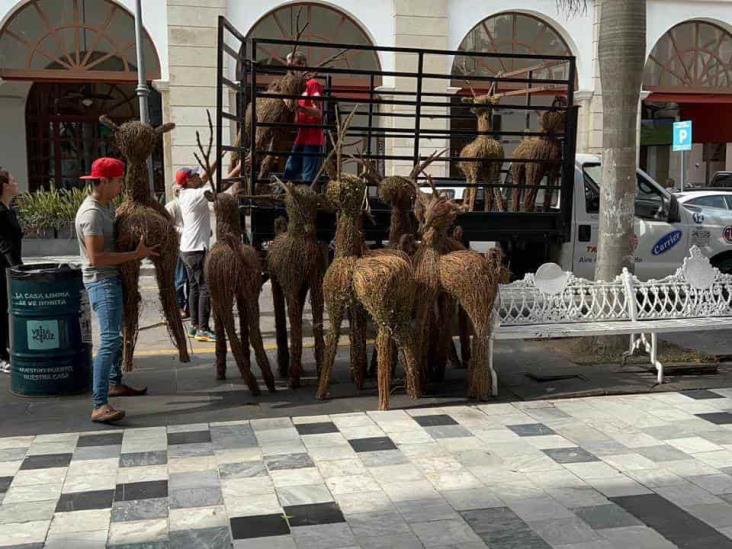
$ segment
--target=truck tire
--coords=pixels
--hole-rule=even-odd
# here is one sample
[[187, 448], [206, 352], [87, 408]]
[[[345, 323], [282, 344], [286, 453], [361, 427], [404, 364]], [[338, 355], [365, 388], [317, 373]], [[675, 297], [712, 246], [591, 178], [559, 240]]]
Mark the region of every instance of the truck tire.
[[732, 274], [732, 254], [723, 254], [723, 255], [712, 258], [711, 263], [714, 267], [718, 268], [722, 273], [727, 274]]

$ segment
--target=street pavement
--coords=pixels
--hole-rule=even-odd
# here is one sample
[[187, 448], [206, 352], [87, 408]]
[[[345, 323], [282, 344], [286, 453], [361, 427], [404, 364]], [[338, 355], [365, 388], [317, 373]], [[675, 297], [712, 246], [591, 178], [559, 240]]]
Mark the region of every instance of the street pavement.
[[0, 514], [0, 544], [26, 548], [286, 548], [401, 548], [586, 549], [671, 548], [718, 549], [732, 547], [732, 389], [441, 407], [189, 424], [146, 428], [0, 438], [0, 487], [4, 491]]
[[[670, 376], [668, 384], [655, 386], [655, 374], [643, 366], [576, 366], [539, 341], [500, 343], [496, 350], [500, 397], [485, 404], [465, 401], [465, 370], [449, 368], [444, 383], [429, 387], [428, 395], [417, 401], [409, 400], [397, 381], [389, 412], [378, 412], [374, 379], [359, 393], [349, 379], [347, 335], [339, 348], [331, 401], [316, 401], [313, 348], [304, 349], [304, 387], [292, 391], [279, 379], [277, 392], [251, 397], [231, 360], [226, 381], [215, 381], [212, 344], [192, 341], [193, 362], [179, 364], [158, 310], [154, 277], [140, 278], [144, 305], [134, 371], [126, 379], [150, 388], [149, 396], [113, 400], [129, 414], [117, 427], [89, 423], [90, 395], [26, 399], [8, 393], [8, 375], [0, 379], [0, 546], [68, 548], [336, 548], [487, 547], [504, 549], [719, 548], [732, 547], [732, 368], [723, 361], [717, 375]], [[261, 325], [272, 369], [276, 369], [273, 316], [268, 285], [260, 295]], [[701, 333], [674, 340], [724, 356], [732, 355], [728, 337]], [[312, 342], [308, 311], [305, 315], [306, 345]]]

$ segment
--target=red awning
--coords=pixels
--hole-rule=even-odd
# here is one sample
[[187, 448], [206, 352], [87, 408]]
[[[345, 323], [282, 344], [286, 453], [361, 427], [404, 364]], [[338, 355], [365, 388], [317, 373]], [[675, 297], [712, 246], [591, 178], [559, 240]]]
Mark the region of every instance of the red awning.
[[732, 104], [732, 94], [704, 94], [682, 93], [672, 93], [654, 92], [645, 100], [650, 102], [687, 104], [691, 103], [700, 104]]

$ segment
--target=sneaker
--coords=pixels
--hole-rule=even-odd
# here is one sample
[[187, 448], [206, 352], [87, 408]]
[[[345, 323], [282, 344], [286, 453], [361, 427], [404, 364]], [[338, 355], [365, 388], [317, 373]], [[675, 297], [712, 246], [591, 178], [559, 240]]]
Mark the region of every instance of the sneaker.
[[193, 327], [189, 327], [187, 333], [188, 337], [192, 339], [197, 337], [197, 328]]
[[9, 374], [11, 371], [11, 367], [10, 362], [9, 362], [5, 360], [0, 360], [0, 372], [2, 373]]
[[94, 409], [91, 414], [91, 421], [99, 423], [108, 423], [118, 421], [125, 417], [125, 412], [121, 410], [117, 410], [108, 404], [106, 404]]
[[215, 342], [216, 338], [215, 334], [209, 330], [204, 330], [202, 329], [197, 332], [195, 338], [197, 341], [206, 342]]

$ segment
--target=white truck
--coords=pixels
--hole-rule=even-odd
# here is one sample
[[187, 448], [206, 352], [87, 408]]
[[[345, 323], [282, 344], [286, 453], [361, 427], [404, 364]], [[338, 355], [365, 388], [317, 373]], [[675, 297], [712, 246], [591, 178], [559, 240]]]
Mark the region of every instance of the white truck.
[[[656, 182], [642, 170], [638, 170], [635, 212], [635, 274], [642, 279], [659, 278], [673, 273], [687, 256], [692, 245], [697, 245], [715, 266], [719, 267], [723, 272], [732, 272], [732, 219], [724, 216], [723, 211], [716, 216], [710, 210], [680, 205], [675, 196]], [[575, 186], [573, 195], [572, 238], [561, 246], [561, 251], [557, 263], [581, 277], [590, 278], [594, 276], [599, 224], [599, 187], [601, 183], [601, 159], [595, 155], [577, 154], [575, 162]]]

